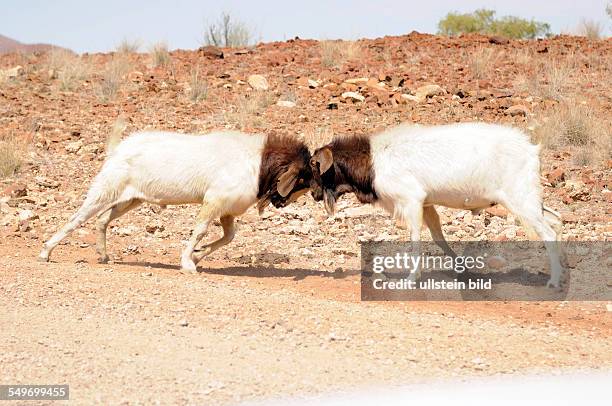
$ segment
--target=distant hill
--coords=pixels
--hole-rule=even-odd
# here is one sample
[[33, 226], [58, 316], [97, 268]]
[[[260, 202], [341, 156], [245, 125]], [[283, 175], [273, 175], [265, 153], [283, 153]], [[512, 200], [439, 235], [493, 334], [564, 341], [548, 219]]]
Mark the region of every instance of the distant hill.
[[49, 44], [40, 43], [34, 44], [25, 44], [18, 41], [2, 35], [0, 35], [0, 54], [10, 53], [15, 52], [31, 52], [44, 51], [49, 50], [53, 48], [62, 48]]

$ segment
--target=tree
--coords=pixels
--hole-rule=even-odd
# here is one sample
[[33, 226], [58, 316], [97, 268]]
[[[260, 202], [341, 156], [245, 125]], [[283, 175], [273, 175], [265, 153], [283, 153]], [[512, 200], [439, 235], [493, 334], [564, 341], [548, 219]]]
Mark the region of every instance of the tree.
[[502, 35], [511, 38], [533, 38], [550, 35], [550, 25], [545, 23], [532, 20], [528, 20], [513, 16], [506, 16], [499, 18], [495, 18], [495, 10], [479, 9], [472, 13], [468, 13], [462, 14], [455, 12], [448, 13], [445, 18], [438, 23], [439, 34], [451, 36], [463, 33], [477, 33], [498, 35]]
[[251, 35], [247, 27], [243, 22], [237, 21], [232, 21], [231, 16], [227, 13], [223, 13], [220, 17], [219, 21], [208, 26], [204, 33], [204, 42], [208, 45], [212, 45], [222, 47], [241, 47], [248, 46], [251, 38]]

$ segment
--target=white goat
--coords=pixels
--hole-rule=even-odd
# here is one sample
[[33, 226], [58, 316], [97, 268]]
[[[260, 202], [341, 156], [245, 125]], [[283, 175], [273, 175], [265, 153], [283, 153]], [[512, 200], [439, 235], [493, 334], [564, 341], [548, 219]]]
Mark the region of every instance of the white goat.
[[[144, 202], [160, 205], [185, 204], [202, 204], [196, 226], [188, 243], [181, 256], [181, 269], [193, 272], [201, 258], [231, 241], [235, 235], [234, 219], [259, 200], [260, 211], [270, 202], [277, 207], [283, 207], [308, 190], [310, 154], [304, 144], [294, 139], [259, 135], [250, 135], [237, 132], [219, 132], [202, 135], [188, 135], [159, 132], [141, 132], [133, 135], [122, 142], [115, 149], [109, 147], [109, 155], [100, 172], [95, 178], [83, 204], [66, 225], [46, 242], [39, 256], [40, 261], [48, 261], [51, 252], [57, 244], [79, 226], [93, 216], [99, 216], [98, 225], [97, 251], [102, 262], [107, 261], [106, 244], [106, 230], [109, 223]], [[224, 233], [223, 237], [194, 252], [196, 246], [205, 234], [209, 225], [215, 218], [220, 218]]]
[[324, 200], [327, 211], [333, 214], [337, 197], [351, 191], [362, 203], [378, 203], [395, 217], [398, 223], [410, 223], [410, 237], [413, 242], [420, 241], [420, 229], [424, 220], [436, 242], [450, 255], [455, 255], [444, 239], [435, 205], [476, 211], [499, 203], [515, 214], [544, 241], [550, 258], [551, 277], [547, 284], [558, 288], [562, 271], [555, 228], [559, 225], [558, 214], [543, 206], [540, 179], [539, 147], [530, 143], [527, 136], [519, 130], [503, 126], [480, 123], [465, 123], [449, 125], [426, 127], [403, 125], [369, 137], [349, 137], [337, 138], [330, 144], [315, 151], [311, 163], [314, 177], [311, 187], [315, 200]]

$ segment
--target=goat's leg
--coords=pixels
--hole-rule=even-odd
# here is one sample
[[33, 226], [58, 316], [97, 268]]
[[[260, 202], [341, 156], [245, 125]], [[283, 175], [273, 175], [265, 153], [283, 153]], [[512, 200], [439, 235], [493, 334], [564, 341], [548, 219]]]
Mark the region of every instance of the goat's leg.
[[205, 245], [199, 249], [195, 250], [192, 256], [192, 260], [196, 264], [204, 257], [210, 254], [219, 248], [231, 242], [235, 236], [236, 230], [234, 219], [234, 216], [229, 215], [220, 217], [221, 224], [223, 228], [223, 236], [217, 240], [211, 243]]
[[560, 262], [560, 251], [557, 239], [557, 234], [546, 219], [544, 215], [540, 199], [536, 196], [521, 197], [516, 199], [504, 198], [501, 203], [510, 211], [522, 220], [525, 225], [532, 228], [538, 236], [544, 243], [550, 260], [551, 276], [547, 284], [548, 287], [559, 288], [563, 269]]
[[107, 228], [110, 222], [116, 219], [139, 206], [143, 202], [140, 200], [135, 199], [120, 203], [103, 213], [98, 217], [97, 226], [97, 234], [96, 251], [99, 256], [98, 260], [100, 263], [104, 263], [108, 262], [109, 258], [107, 254], [106, 243], [106, 236]]
[[[396, 210], [396, 216], [403, 224], [407, 219], [410, 224], [410, 236], [412, 252], [412, 255], [416, 256], [420, 256], [420, 235], [423, 219], [423, 201], [411, 201], [398, 207]], [[420, 278], [421, 271], [420, 266], [416, 266], [411, 272], [409, 279], [416, 281]]]
[[197, 245], [204, 236], [211, 221], [219, 215], [219, 210], [216, 205], [206, 202], [204, 202], [197, 217], [197, 223], [187, 244], [181, 255], [181, 270], [193, 273], [197, 271], [196, 265], [192, 257], [194, 250]]
[[448, 244], [444, 237], [440, 223], [439, 216], [434, 206], [427, 206], [423, 208], [423, 218], [429, 230], [434, 241], [444, 252], [448, 256], [455, 258], [457, 255]]
[[86, 198], [85, 202], [64, 226], [51, 237], [48, 241], [43, 244], [43, 248], [39, 255], [38, 260], [42, 262], [47, 262], [52, 251], [58, 244], [78, 227], [89, 219], [102, 211], [107, 209], [112, 202], [102, 201], [92, 198]]

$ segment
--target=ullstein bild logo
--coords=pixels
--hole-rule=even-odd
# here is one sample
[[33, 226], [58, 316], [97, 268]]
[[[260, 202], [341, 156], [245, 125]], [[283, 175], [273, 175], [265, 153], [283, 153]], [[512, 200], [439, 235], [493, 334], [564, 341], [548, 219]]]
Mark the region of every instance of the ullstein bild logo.
[[365, 301], [434, 300], [539, 300], [574, 300], [605, 301], [612, 300], [612, 242], [558, 242], [562, 269], [560, 287], [547, 287], [550, 276], [550, 258], [543, 242], [499, 242], [477, 241], [472, 242], [448, 242], [455, 255], [444, 251], [433, 242], [421, 242], [419, 252], [413, 252], [412, 243], [388, 242], [369, 242], [361, 244], [361, 298]]

